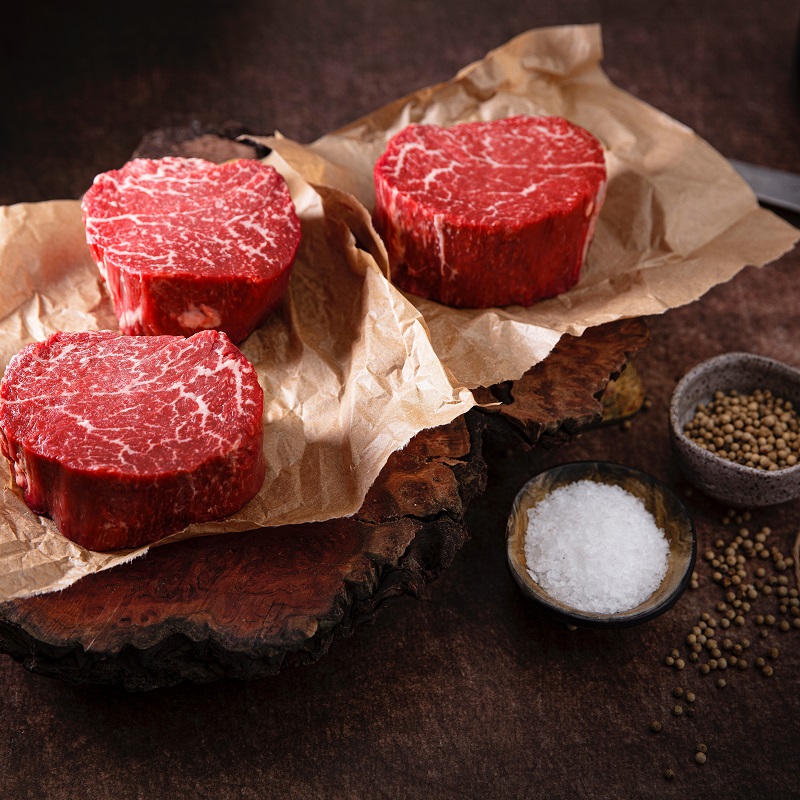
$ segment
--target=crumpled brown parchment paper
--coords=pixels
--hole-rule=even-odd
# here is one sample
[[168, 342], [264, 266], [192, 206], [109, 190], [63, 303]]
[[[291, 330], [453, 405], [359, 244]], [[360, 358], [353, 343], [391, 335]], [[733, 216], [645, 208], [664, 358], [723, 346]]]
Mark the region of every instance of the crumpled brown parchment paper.
[[[421, 429], [447, 423], [474, 403], [466, 388], [516, 378], [548, 355], [561, 335], [617, 319], [663, 312], [696, 299], [749, 264], [762, 266], [791, 248], [799, 236], [794, 228], [758, 206], [754, 196], [721, 155], [684, 126], [612, 85], [601, 69], [602, 48], [598, 26], [574, 26], [526, 32], [459, 73], [453, 80], [414, 93], [306, 146], [277, 135], [262, 139], [276, 151], [270, 158], [289, 181], [303, 224], [304, 239], [287, 301], [271, 320], [242, 344], [243, 353], [255, 364], [265, 389], [269, 473], [259, 496], [228, 521], [192, 526], [174, 538], [344, 516], [355, 512], [386, 459]], [[579, 284], [566, 294], [528, 308], [457, 310], [398, 293], [387, 281], [386, 253], [368, 218], [373, 203], [372, 166], [391, 135], [410, 122], [447, 124], [474, 119], [490, 119], [521, 113], [560, 114], [592, 131], [605, 146], [609, 178], [608, 194]], [[0, 369], [21, 346], [56, 331], [118, 326], [85, 244], [77, 201], [58, 201], [0, 208]], [[51, 521], [30, 513], [11, 483], [5, 462], [0, 517], [0, 601], [63, 588], [83, 576], [119, 564], [147, 551], [101, 554], [83, 550], [60, 536]]]
[[[265, 392], [265, 450], [268, 473], [259, 495], [234, 516], [223, 521], [194, 525], [158, 544], [194, 536], [343, 517], [355, 513], [388, 457], [423, 429], [448, 423], [472, 407], [472, 395], [455, 381], [434, 354], [420, 313], [389, 284], [370, 255], [357, 247], [354, 232], [369, 226], [364, 208], [338, 190], [315, 191], [274, 153], [269, 161], [287, 178], [303, 227], [303, 237], [286, 301], [267, 323], [239, 346], [256, 369]], [[116, 317], [88, 250], [77, 200], [7, 206], [0, 213], [0, 371], [22, 346], [59, 330], [118, 329]], [[4, 457], [0, 469], [3, 486], [0, 507], [0, 601], [61, 589], [83, 576], [123, 563], [148, 549], [103, 554], [85, 550], [61, 536], [52, 521], [30, 512], [12, 481]]]
[[[525, 33], [460, 71], [452, 80], [414, 92], [307, 146], [278, 135], [258, 139], [277, 151], [312, 183], [337, 187], [355, 195], [370, 212], [374, 206], [373, 166], [391, 136], [411, 122], [447, 125], [470, 120], [489, 120], [517, 114], [560, 114], [592, 132], [605, 147], [609, 180], [607, 196], [578, 285], [564, 295], [527, 307], [462, 311], [408, 295], [426, 319], [436, 352], [460, 382], [472, 388], [518, 378], [551, 351], [563, 333], [579, 335], [588, 327], [623, 318], [657, 314], [695, 300], [715, 285], [729, 280], [746, 265], [762, 266], [788, 251], [798, 239], [798, 230], [759, 206], [751, 190], [719, 153], [685, 126], [613, 85], [601, 69], [602, 47], [599, 25], [544, 28]], [[388, 273], [386, 257], [374, 252], [382, 268]]]

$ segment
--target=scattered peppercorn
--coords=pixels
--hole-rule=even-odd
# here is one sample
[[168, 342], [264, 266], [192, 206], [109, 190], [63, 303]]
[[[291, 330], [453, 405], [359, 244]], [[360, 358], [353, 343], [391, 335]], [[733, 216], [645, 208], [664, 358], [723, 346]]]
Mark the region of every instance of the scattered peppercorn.
[[655, 733], [662, 731], [662, 723], [657, 720], [653, 720], [650, 725], [650, 730]]
[[[722, 595], [714, 601], [708, 611], [700, 613], [678, 649], [672, 650], [663, 663], [680, 670], [688, 662], [695, 663], [703, 676], [718, 671], [714, 679], [715, 688], [722, 690], [728, 686], [723, 670], [748, 670], [752, 664], [764, 679], [774, 676], [774, 663], [780, 654], [777, 646], [766, 646], [758, 657], [745, 658], [746, 650], [752, 646], [749, 639], [741, 635], [752, 625], [760, 626], [755, 630], [761, 639], [800, 628], [800, 588], [792, 583], [800, 580], [800, 570], [795, 569], [795, 559], [784, 555], [771, 539], [772, 532], [768, 526], [750, 528], [741, 527], [724, 532], [728, 539], [718, 538], [703, 553], [698, 570], [706, 569]], [[693, 717], [696, 712], [694, 693], [681, 686], [672, 686], [671, 695], [682, 703], [670, 707], [673, 717]], [[722, 522], [726, 525], [734, 523], [738, 526], [751, 519], [750, 513], [729, 510]], [[699, 765], [707, 762], [707, 747], [698, 743], [695, 758]], [[800, 455], [800, 424], [797, 424], [794, 440]], [[692, 585], [701, 583], [703, 577], [696, 571], [691, 574]], [[650, 724], [653, 731], [661, 730], [661, 722]]]

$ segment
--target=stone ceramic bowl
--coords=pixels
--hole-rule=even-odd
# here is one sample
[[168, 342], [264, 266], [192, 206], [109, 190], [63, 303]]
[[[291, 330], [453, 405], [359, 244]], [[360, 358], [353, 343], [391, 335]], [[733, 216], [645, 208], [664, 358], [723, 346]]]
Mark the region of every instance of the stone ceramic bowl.
[[792, 402], [800, 410], [800, 371], [776, 360], [748, 353], [729, 353], [711, 359], [696, 366], [681, 379], [673, 393], [670, 408], [670, 432], [672, 448], [675, 459], [688, 480], [707, 495], [729, 506], [737, 508], [766, 506], [785, 502], [800, 495], [800, 464], [776, 471], [766, 471], [732, 462], [702, 448], [683, 434], [684, 427], [694, 415], [698, 405], [709, 401], [717, 390], [725, 392], [732, 390], [749, 393], [756, 389], [769, 389], [776, 395]]
[[[624, 466], [608, 462], [586, 461], [562, 465], [539, 474], [523, 486], [516, 497], [507, 526], [507, 558], [511, 573], [523, 593], [549, 615], [570, 625], [585, 628], [626, 628], [648, 621], [670, 609], [683, 593], [691, 577], [696, 555], [696, 534], [692, 518], [684, 505], [665, 485], [646, 473]], [[669, 562], [665, 577], [656, 591], [638, 606], [627, 611], [610, 614], [594, 613], [575, 609], [550, 596], [531, 577], [527, 568], [525, 554], [525, 537], [528, 521], [527, 512], [553, 490], [579, 480], [588, 480], [619, 486], [643, 500], [647, 509], [664, 532], [669, 544]]]

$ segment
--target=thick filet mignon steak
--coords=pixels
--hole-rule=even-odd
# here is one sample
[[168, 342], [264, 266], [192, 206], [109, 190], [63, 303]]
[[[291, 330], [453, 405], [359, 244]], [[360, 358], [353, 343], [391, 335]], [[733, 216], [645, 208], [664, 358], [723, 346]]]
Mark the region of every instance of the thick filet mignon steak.
[[264, 479], [263, 432], [263, 394], [254, 369], [223, 332], [205, 331], [189, 337], [129, 337], [107, 331], [52, 334], [47, 340], [24, 347], [10, 362], [0, 384], [0, 448], [11, 463], [13, 474], [28, 506], [38, 514], [51, 516], [64, 536], [91, 550], [106, 550], [138, 546], [159, 539], [192, 523], [217, 519], [235, 512], [258, 492]]
[[264, 321], [286, 292], [302, 231], [285, 179], [273, 167], [254, 160], [239, 160], [219, 165], [200, 159], [170, 157], [157, 160], [135, 159], [119, 169], [98, 175], [81, 202], [88, 244], [100, 271], [107, 282], [121, 330], [128, 334], [170, 334], [187, 336], [204, 329], [222, 330], [237, 344]]
[[451, 127], [411, 124], [394, 136], [375, 166], [375, 226], [387, 245], [393, 282], [406, 291], [456, 307], [480, 308], [518, 304], [526, 305], [564, 292], [576, 284], [605, 194], [606, 172], [602, 146], [592, 134], [560, 117], [516, 116], [496, 121], [463, 123]]

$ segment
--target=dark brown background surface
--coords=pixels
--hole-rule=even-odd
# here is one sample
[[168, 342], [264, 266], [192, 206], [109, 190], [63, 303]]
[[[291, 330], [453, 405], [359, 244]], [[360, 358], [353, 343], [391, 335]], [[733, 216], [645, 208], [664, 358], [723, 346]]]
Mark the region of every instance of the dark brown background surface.
[[[698, 565], [701, 585], [665, 616], [638, 629], [610, 633], [568, 631], [543, 619], [521, 596], [506, 570], [503, 538], [506, 515], [518, 487], [547, 464], [592, 457], [609, 458], [646, 469], [683, 492], [686, 488], [670, 458], [666, 431], [668, 398], [677, 380], [692, 364], [722, 351], [749, 350], [800, 365], [800, 256], [792, 254], [761, 271], [748, 269], [695, 304], [649, 320], [653, 344], [635, 360], [653, 404], [626, 431], [616, 427], [586, 432], [580, 440], [552, 453], [489, 452], [489, 487], [467, 516], [472, 536], [451, 567], [419, 601], [407, 600], [385, 611], [374, 625], [335, 645], [318, 664], [252, 683], [227, 682], [134, 695], [88, 687], [72, 687], [28, 673], [6, 656], [0, 657], [0, 797], [10, 798], [499, 797], [800, 797], [800, 630], [759, 639], [751, 620], [743, 632], [753, 641], [751, 660], [769, 644], [781, 647], [773, 678], [729, 669], [724, 690], [692, 668], [677, 674], [660, 663], [701, 614], [721, 599], [705, 564]], [[150, 128], [237, 119], [257, 133], [276, 130], [305, 142], [415, 88], [448, 78], [461, 67], [531, 26], [594, 21], [603, 23], [606, 70], [616, 83], [693, 128], [726, 155], [800, 172], [798, 109], [792, 94], [793, 48], [800, 6], [788, 0], [753, 2], [435, 2], [156, 3], [100, 4], [33, 4], [6, 34], [1, 52], [0, 203], [77, 197], [97, 172], [121, 165]], [[756, 513], [751, 527], [770, 524], [773, 543], [788, 552], [800, 526], [800, 501]], [[721, 508], [695, 494], [686, 498], [697, 519], [700, 553], [722, 533]], [[676, 684], [697, 692], [697, 715], [675, 719], [670, 714]], [[710, 748], [707, 764], [694, 765], [694, 745], [701, 740]], [[651, 718], [665, 723], [661, 735], [649, 733]], [[677, 774], [670, 784], [662, 776], [668, 766]]]

